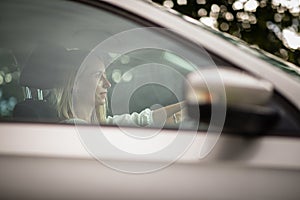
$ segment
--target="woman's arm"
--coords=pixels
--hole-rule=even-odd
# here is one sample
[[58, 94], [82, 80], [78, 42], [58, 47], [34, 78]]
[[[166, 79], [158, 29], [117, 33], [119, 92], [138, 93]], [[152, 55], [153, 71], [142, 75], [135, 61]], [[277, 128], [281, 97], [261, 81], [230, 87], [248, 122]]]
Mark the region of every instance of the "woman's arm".
[[[177, 123], [175, 119], [173, 119], [173, 115], [176, 114], [176, 118], [178, 114], [185, 106], [185, 102], [183, 101], [178, 103], [170, 105], [154, 110], [152, 114], [153, 119], [153, 123], [156, 124], [163, 122], [164, 122], [168, 119], [172, 118], [175, 124], [176, 123]], [[168, 121], [170, 121], [169, 119]]]
[[180, 111], [184, 108], [184, 102], [180, 102], [175, 104], [170, 105], [151, 111], [150, 109], [146, 109], [144, 110], [140, 113], [124, 114], [120, 115], [108, 116], [106, 119], [106, 123], [109, 124], [121, 125], [130, 126], [160, 126], [166, 123], [167, 124], [175, 124], [183, 119], [181, 115], [182, 115]]

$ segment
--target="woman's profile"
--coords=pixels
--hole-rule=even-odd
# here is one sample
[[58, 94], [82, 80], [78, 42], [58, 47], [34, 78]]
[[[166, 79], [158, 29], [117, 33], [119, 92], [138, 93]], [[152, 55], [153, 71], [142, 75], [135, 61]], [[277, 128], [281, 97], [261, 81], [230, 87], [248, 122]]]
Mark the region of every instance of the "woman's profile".
[[[178, 103], [154, 110], [146, 109], [139, 113], [133, 112], [135, 113], [110, 116], [106, 116], [107, 98], [107, 94], [108, 90], [111, 86], [111, 84], [107, 78], [104, 64], [100, 58], [95, 55], [87, 56], [88, 59], [81, 59], [81, 62], [73, 62], [75, 66], [80, 64], [84, 60], [84, 61], [80, 68], [76, 66], [69, 72], [62, 87], [54, 89], [54, 93], [55, 103], [59, 117], [62, 123], [105, 124], [112, 124], [130, 126], [154, 126], [163, 122], [172, 123], [178, 123], [180, 116], [180, 112], [183, 106], [183, 103]], [[77, 59], [85, 53], [81, 52]]]

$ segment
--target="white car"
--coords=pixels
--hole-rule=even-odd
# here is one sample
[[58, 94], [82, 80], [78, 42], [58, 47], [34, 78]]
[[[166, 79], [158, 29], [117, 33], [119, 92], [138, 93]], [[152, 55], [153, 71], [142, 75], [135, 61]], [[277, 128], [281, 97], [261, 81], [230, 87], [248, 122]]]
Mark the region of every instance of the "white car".
[[[0, 199], [7, 199], [252, 199], [299, 199], [300, 165], [300, 70], [295, 66], [258, 49], [254, 49], [239, 40], [204, 26], [199, 22], [148, 1], [132, 0], [76, 0], [72, 1], [56, 0], [0, 0]], [[176, 115], [171, 117], [174, 123], [143, 127], [125, 123], [109, 125], [98, 124], [62, 123], [53, 104], [53, 91], [62, 86], [63, 82], [71, 76], [67, 69], [81, 66], [91, 53], [96, 54], [103, 60], [111, 86], [108, 90], [107, 116], [138, 113], [148, 108], [154, 109], [181, 101], [186, 103], [185, 119], [177, 119]], [[67, 52], [77, 54], [69, 60], [63, 55]], [[84, 58], [75, 52], [86, 52]]]

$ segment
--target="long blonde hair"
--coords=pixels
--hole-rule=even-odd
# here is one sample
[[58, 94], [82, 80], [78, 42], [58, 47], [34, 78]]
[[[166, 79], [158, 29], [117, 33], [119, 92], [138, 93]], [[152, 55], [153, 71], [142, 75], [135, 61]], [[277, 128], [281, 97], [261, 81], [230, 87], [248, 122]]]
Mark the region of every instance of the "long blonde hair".
[[[53, 89], [54, 99], [54, 103], [56, 107], [58, 113], [58, 117], [62, 120], [76, 118], [76, 115], [73, 106], [73, 94], [74, 84], [76, 77], [76, 70], [73, 70], [69, 75], [65, 82], [64, 87]], [[91, 121], [92, 123], [96, 123], [105, 124], [106, 122], [106, 112], [107, 104], [103, 104], [105, 105], [100, 105], [95, 107], [95, 111], [93, 113], [91, 117]]]

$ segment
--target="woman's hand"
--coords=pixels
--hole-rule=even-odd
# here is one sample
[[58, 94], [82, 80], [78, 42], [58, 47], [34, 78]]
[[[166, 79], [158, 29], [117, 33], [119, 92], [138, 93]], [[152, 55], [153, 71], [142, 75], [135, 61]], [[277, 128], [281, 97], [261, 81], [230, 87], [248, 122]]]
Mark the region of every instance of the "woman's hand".
[[182, 109], [181, 111], [175, 113], [171, 116], [168, 118], [167, 119], [165, 125], [169, 126], [173, 126], [174, 125], [179, 124], [183, 121], [184, 121], [186, 114], [186, 109]]
[[183, 109], [185, 106], [185, 102], [183, 101], [175, 104], [169, 105], [165, 107], [160, 108], [153, 111], [153, 119], [154, 125], [157, 124], [162, 123], [160, 122], [164, 121], [166, 125], [174, 125], [179, 123], [184, 119], [184, 115], [185, 111]]

